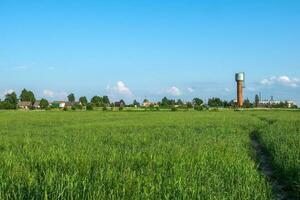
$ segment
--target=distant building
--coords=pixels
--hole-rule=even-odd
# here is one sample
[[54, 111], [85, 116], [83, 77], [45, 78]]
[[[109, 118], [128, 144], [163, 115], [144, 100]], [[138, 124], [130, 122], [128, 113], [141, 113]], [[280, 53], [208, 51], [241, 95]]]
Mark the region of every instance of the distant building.
[[151, 107], [159, 107], [158, 103], [146, 101], [147, 102], [145, 102], [141, 105], [146, 108]]
[[59, 109], [65, 108], [66, 102], [64, 101], [55, 101], [51, 103], [51, 106], [54, 107], [61, 108]]
[[28, 101], [20, 101], [18, 104], [18, 108], [26, 110], [30, 109], [32, 106], [32, 102]]
[[40, 101], [35, 101], [34, 105], [33, 103], [33, 108], [36, 109], [40, 109]]
[[115, 107], [125, 107], [125, 105], [123, 101], [119, 101], [121, 102], [117, 102], [113, 103], [115, 104]]
[[259, 106], [262, 107], [277, 107], [281, 106], [281, 105], [286, 107], [289, 108], [290, 108], [297, 105], [295, 101], [287, 100], [284, 101], [280, 100], [274, 100], [272, 97], [271, 100], [263, 100], [259, 101]]

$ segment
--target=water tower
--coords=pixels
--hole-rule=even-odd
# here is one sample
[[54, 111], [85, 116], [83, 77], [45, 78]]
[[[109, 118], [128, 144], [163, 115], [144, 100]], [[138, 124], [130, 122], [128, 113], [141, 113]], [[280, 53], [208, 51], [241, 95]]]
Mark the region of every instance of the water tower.
[[237, 106], [239, 107], [243, 107], [243, 92], [245, 77], [245, 73], [243, 72], [239, 72], [241, 73], [236, 73], [235, 77], [237, 84]]

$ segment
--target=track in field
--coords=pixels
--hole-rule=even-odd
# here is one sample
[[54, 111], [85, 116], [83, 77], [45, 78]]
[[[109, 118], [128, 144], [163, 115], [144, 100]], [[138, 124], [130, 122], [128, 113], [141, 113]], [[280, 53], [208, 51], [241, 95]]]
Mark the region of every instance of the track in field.
[[266, 176], [272, 187], [273, 193], [274, 193], [274, 197], [279, 200], [293, 200], [284, 189], [285, 187], [286, 189], [286, 185], [278, 180], [275, 175], [274, 170], [271, 164], [270, 163], [270, 159], [268, 155], [264, 150], [260, 142], [258, 133], [255, 130], [250, 136], [252, 148], [255, 150], [256, 157], [259, 167], [260, 172], [265, 176]]

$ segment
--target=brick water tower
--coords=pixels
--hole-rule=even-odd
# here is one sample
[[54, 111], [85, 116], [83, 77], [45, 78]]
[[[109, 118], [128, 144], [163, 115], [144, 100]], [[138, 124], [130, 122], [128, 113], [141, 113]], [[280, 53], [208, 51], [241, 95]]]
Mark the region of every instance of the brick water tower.
[[243, 72], [239, 72], [241, 73], [236, 73], [235, 77], [237, 84], [237, 105], [239, 108], [243, 107], [243, 91], [245, 79], [245, 73]]

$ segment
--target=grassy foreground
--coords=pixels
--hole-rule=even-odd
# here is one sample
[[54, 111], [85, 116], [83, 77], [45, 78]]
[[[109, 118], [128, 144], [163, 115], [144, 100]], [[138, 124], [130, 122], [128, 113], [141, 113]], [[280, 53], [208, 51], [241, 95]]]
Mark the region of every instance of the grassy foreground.
[[[269, 199], [273, 198], [271, 186], [263, 175], [258, 171], [249, 139], [249, 135], [253, 130], [262, 129], [261, 134], [265, 145], [270, 148], [274, 156], [274, 161], [278, 166], [287, 165], [278, 173], [282, 174], [287, 173], [294, 183], [291, 187], [295, 188], [299, 187], [299, 172], [290, 173], [295, 167], [299, 169], [299, 146], [300, 142], [299, 123], [295, 123], [294, 117], [300, 118], [300, 113], [295, 112], [292, 119], [289, 112], [235, 112], [231, 111], [213, 112], [39, 112], [18, 112], [0, 111], [0, 199]], [[275, 116], [278, 127], [265, 126], [266, 120]], [[281, 143], [282, 138], [293, 136], [294, 146], [287, 148], [288, 142]], [[277, 131], [269, 131], [279, 127], [283, 128], [282, 135]], [[283, 135], [291, 129], [294, 131], [288, 135]], [[280, 123], [287, 124], [281, 127]], [[288, 157], [282, 155], [288, 153]]]

